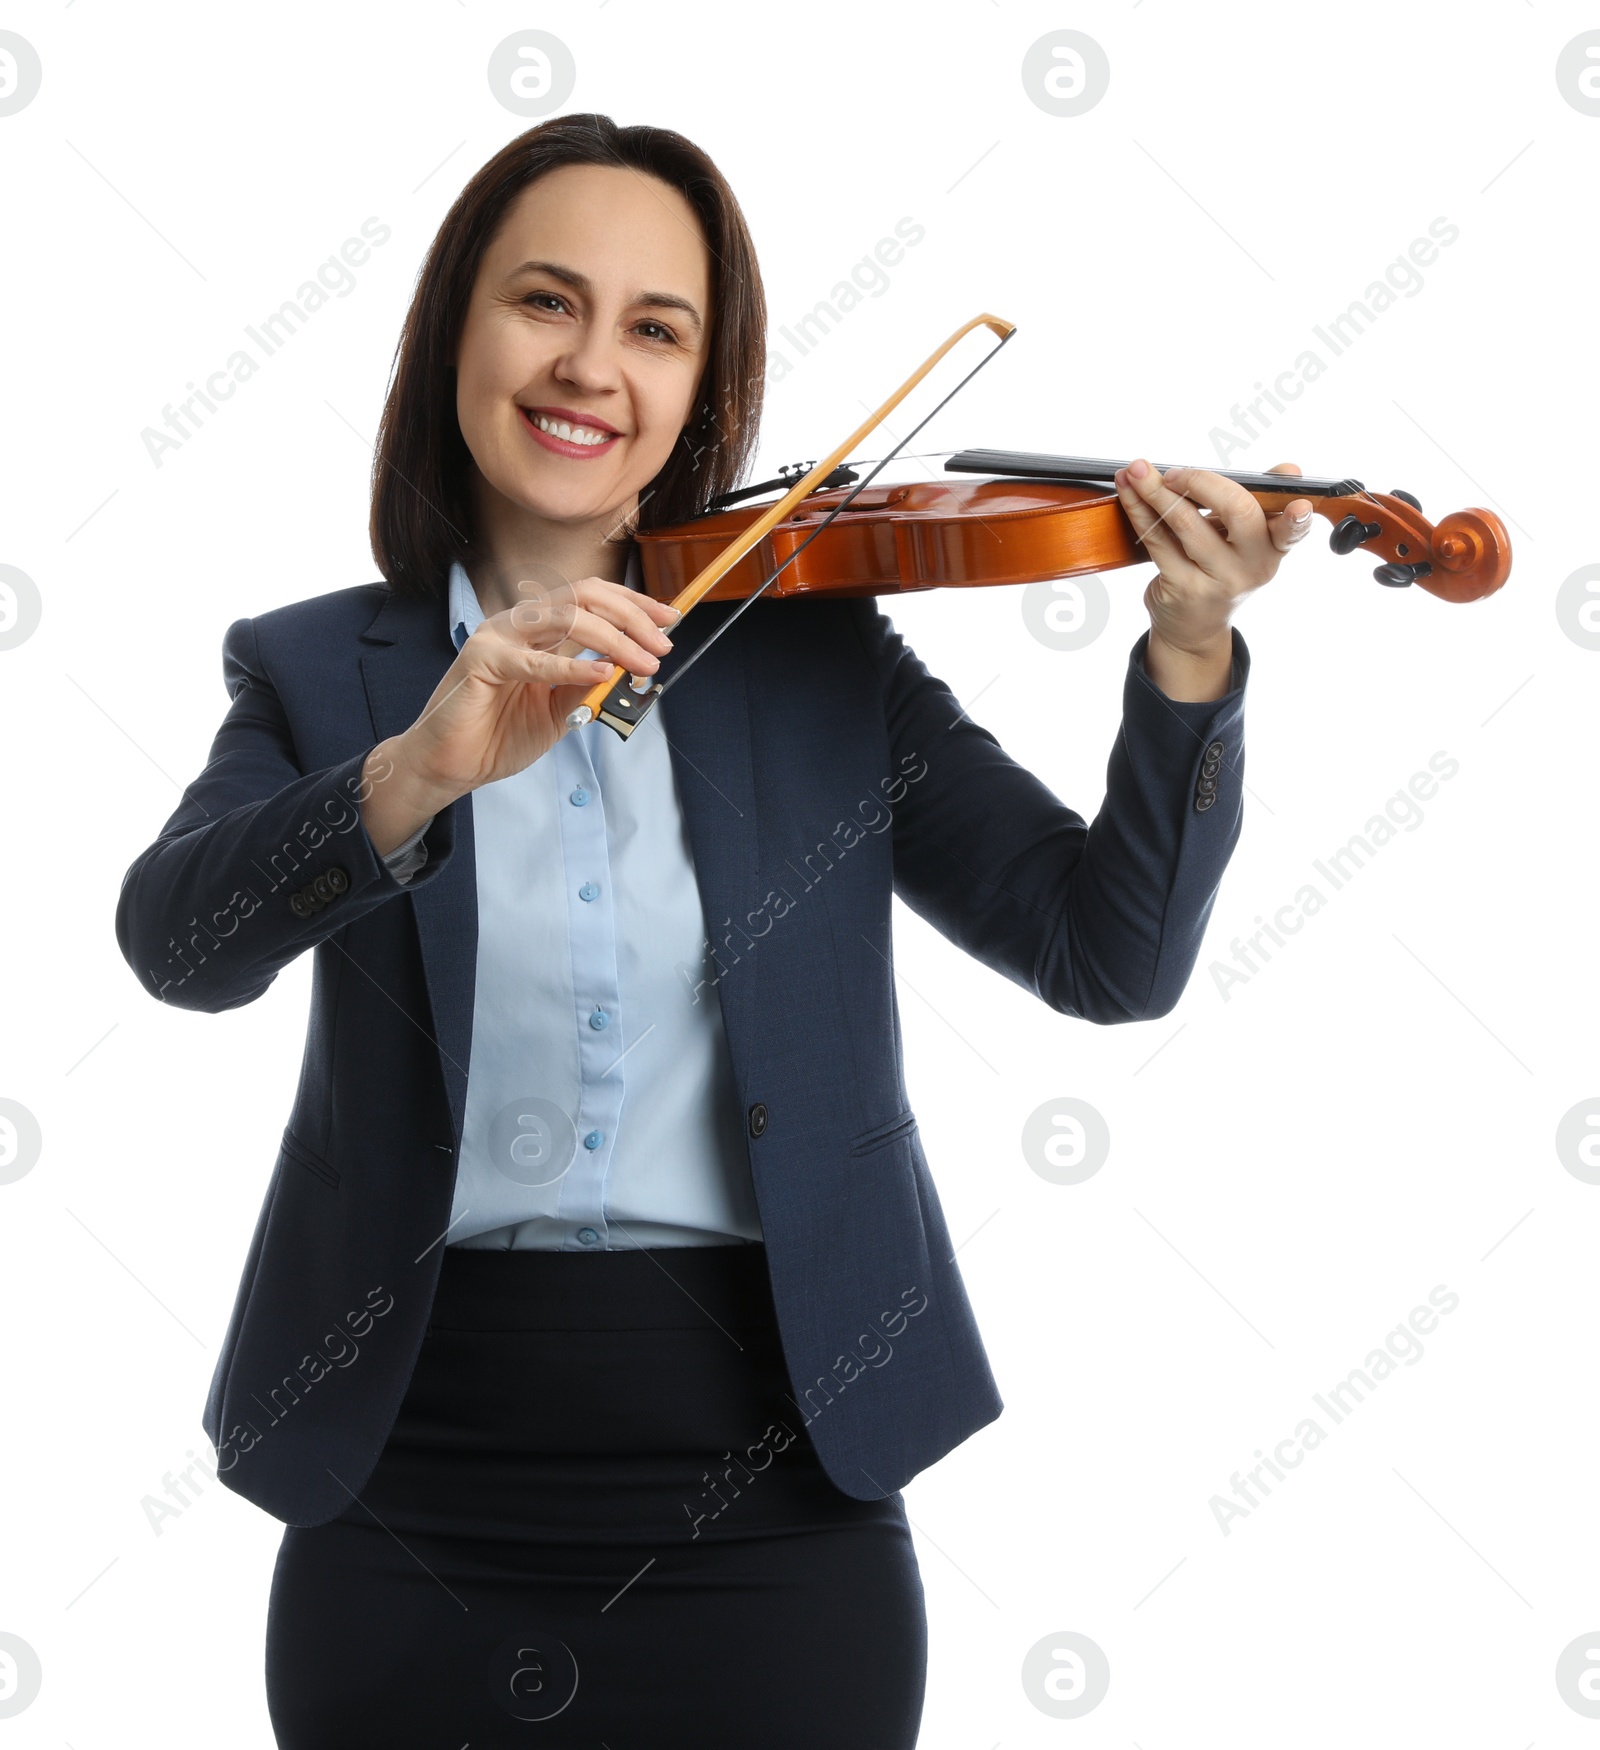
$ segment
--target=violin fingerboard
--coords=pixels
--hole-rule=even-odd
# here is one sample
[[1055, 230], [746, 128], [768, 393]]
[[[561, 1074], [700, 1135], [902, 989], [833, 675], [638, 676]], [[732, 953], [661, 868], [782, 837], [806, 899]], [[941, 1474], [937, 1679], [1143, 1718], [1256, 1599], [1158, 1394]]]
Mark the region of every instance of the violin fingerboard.
[[[971, 448], [953, 455], [945, 463], [946, 471], [1061, 481], [1070, 484], [1111, 486], [1116, 472], [1128, 464], [1124, 461]], [[1244, 486], [1248, 491], [1278, 493], [1289, 491], [1308, 497], [1348, 497], [1366, 490], [1357, 480], [1240, 472], [1218, 469], [1213, 471]], [[1176, 464], [1153, 464], [1163, 475]]]

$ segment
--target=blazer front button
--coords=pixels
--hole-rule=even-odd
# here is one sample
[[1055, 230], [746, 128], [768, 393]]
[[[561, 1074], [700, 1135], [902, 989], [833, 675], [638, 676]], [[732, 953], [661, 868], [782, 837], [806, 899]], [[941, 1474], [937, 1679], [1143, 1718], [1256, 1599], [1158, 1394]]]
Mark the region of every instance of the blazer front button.
[[748, 1117], [749, 1134], [754, 1138], [758, 1138], [764, 1134], [768, 1123], [768, 1110], [764, 1103], [758, 1102], [750, 1107]]

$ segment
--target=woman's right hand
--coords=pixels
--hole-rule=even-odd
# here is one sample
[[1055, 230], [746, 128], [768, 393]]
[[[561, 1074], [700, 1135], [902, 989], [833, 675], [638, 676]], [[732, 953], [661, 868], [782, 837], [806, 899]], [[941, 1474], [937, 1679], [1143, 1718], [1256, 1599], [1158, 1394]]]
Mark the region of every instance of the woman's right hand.
[[[427, 820], [462, 794], [518, 772], [543, 755], [566, 732], [565, 716], [615, 663], [631, 674], [652, 675], [672, 643], [663, 629], [679, 616], [668, 603], [593, 576], [568, 587], [523, 584], [524, 600], [485, 619], [467, 640], [415, 723], [400, 735], [374, 747], [362, 771], [368, 792], [362, 806], [363, 823], [380, 857], [399, 846]], [[594, 650], [606, 661], [579, 658], [582, 650]]]

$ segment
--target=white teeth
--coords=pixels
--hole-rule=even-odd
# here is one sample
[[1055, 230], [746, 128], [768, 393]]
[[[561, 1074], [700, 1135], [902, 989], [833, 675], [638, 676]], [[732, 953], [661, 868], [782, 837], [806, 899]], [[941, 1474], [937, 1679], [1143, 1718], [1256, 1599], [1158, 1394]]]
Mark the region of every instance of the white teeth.
[[587, 447], [591, 447], [604, 443], [615, 434], [581, 426], [573, 426], [564, 421], [553, 420], [543, 415], [533, 415], [534, 422], [539, 429], [562, 440]]

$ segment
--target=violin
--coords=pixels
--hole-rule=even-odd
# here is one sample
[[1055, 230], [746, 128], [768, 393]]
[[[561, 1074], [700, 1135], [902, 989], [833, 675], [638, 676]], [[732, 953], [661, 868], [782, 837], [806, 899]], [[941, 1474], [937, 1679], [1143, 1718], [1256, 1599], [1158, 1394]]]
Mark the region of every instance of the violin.
[[[972, 449], [949, 456], [946, 472], [986, 478], [873, 485], [879, 473], [1015, 333], [1014, 324], [983, 314], [960, 328], [855, 432], [821, 462], [785, 470], [780, 479], [727, 495], [721, 506], [688, 523], [635, 534], [647, 592], [686, 612], [703, 599], [744, 602], [663, 685], [613, 669], [566, 718], [572, 728], [597, 718], [625, 738], [713, 640], [758, 598], [812, 595], [876, 596], [931, 588], [1030, 583], [1113, 569], [1149, 560], [1112, 485], [1119, 461]], [[1412, 494], [1368, 492], [1357, 480], [1222, 472], [1272, 512], [1301, 497], [1333, 524], [1329, 545], [1341, 555], [1361, 549], [1383, 560], [1373, 575], [1388, 588], [1412, 586], [1457, 603], [1480, 599], [1501, 588], [1510, 573], [1511, 547], [1502, 519], [1486, 509], [1464, 509], [1430, 525]], [[982, 325], [1000, 337], [997, 346], [863, 478], [843, 461], [965, 334]], [[777, 502], [757, 508], [735, 502], [785, 486]]]
[[[769, 593], [777, 599], [806, 594], [881, 595], [939, 587], [1018, 584], [1110, 570], [1149, 560], [1111, 484], [1122, 462], [969, 449], [946, 461], [946, 471], [991, 474], [993, 479], [877, 485], [852, 496], [843, 489], [854, 477], [810, 494], [721, 575], [702, 600], [745, 599], [777, 572]], [[1510, 542], [1501, 519], [1486, 509], [1463, 510], [1432, 526], [1409, 492], [1370, 493], [1357, 481], [1215, 471], [1242, 485], [1270, 512], [1302, 497], [1334, 525], [1329, 544], [1340, 555], [1364, 550], [1384, 560], [1373, 574], [1386, 587], [1419, 586], [1451, 603], [1479, 599], [1502, 587], [1510, 571]], [[718, 510], [684, 524], [636, 534], [646, 589], [656, 599], [672, 601], [761, 513], [744, 507]]]

